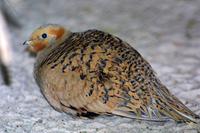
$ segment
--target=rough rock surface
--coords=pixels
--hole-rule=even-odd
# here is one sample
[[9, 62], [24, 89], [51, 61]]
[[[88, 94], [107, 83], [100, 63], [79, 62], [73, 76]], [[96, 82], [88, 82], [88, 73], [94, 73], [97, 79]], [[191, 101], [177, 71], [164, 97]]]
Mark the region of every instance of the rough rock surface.
[[13, 61], [10, 67], [13, 77], [13, 82], [12, 86], [8, 87], [2, 84], [2, 80], [0, 75], [0, 133], [69, 133], [73, 132], [82, 133], [91, 133], [96, 132], [101, 133], [124, 132], [128, 133], [149, 132], [157, 133], [180, 132], [198, 132], [182, 124], [176, 124], [175, 122], [161, 123], [157, 123], [143, 122], [115, 116], [100, 116], [93, 119], [85, 119], [75, 118], [64, 113], [57, 112], [51, 108], [41, 94], [33, 78], [32, 73], [34, 58], [30, 57], [24, 50], [23, 42], [35, 28], [44, 23], [55, 23], [62, 24], [68, 27], [73, 31], [81, 31], [92, 28], [104, 30], [116, 35], [130, 43], [151, 63], [154, 69], [161, 80], [170, 90], [174, 94], [184, 102], [193, 111], [200, 115], [200, 0], [108, 0], [55, 0], [10, 0], [18, 14], [19, 19], [23, 25], [22, 29], [11, 28], [12, 39]]

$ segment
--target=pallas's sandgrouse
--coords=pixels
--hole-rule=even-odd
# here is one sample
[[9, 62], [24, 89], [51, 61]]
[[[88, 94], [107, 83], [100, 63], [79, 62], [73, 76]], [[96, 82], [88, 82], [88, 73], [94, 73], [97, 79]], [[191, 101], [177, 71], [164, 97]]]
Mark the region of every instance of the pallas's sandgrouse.
[[34, 77], [44, 96], [52, 107], [59, 111], [79, 115], [85, 115], [90, 113], [101, 114], [110, 114], [143, 120], [164, 121], [170, 118], [179, 122], [196, 123], [199, 116], [194, 113], [188, 108], [164, 86], [156, 76], [150, 64], [132, 47], [128, 43], [113, 35], [97, 30], [90, 30], [83, 32], [72, 32], [62, 26], [53, 24], [49, 24], [40, 27], [33, 32], [29, 40], [24, 42], [24, 44], [28, 44], [33, 52], [37, 52], [37, 58], [34, 67]]

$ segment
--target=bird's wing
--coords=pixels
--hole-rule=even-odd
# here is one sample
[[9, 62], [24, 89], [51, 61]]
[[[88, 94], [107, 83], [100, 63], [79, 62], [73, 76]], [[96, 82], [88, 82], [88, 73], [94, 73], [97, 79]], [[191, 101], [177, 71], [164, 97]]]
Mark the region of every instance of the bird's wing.
[[[64, 73], [57, 76], [58, 79], [66, 79], [66, 83], [65, 85], [68, 90], [64, 96], [68, 101], [66, 99], [60, 101], [67, 101], [67, 106], [90, 112], [99, 113], [106, 113], [119, 115], [127, 117], [136, 118], [146, 120], [160, 121], [165, 120], [166, 116], [170, 117], [176, 120], [182, 120], [182, 118], [189, 120], [193, 117], [187, 117], [187, 115], [195, 115], [186, 107], [165, 88], [155, 76], [154, 72], [148, 62], [144, 60], [138, 52], [128, 44], [120, 39], [109, 34], [95, 30], [91, 30], [80, 34], [75, 33], [63, 44], [49, 54], [42, 64], [48, 64], [51, 68]], [[71, 98], [71, 102], [69, 102], [69, 98]]]

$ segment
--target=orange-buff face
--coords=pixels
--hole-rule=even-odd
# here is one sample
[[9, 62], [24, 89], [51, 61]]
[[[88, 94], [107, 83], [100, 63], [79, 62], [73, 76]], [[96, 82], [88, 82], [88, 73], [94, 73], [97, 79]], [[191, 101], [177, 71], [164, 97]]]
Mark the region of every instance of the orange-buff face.
[[69, 34], [69, 32], [66, 32], [67, 30], [61, 26], [57, 25], [48, 25], [40, 27], [33, 32], [29, 40], [24, 42], [25, 45], [29, 45], [29, 50], [36, 53], [43, 50], [45, 48], [54, 45], [62, 43], [65, 39], [67, 34]]

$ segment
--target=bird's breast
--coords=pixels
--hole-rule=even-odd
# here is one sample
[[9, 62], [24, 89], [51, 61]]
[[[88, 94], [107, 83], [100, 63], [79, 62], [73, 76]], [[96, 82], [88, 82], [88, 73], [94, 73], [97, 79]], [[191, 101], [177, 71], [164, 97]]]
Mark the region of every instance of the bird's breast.
[[[70, 106], [73, 105], [73, 107], [79, 108], [86, 104], [90, 101], [87, 101], [85, 94], [87, 91], [89, 84], [87, 84], [87, 82], [83, 80], [81, 80], [80, 75], [76, 72], [71, 71], [67, 71], [63, 72], [62, 70], [63, 66], [61, 65], [58, 66], [54, 68], [50, 67], [53, 65], [44, 65], [43, 67], [37, 70], [35, 77], [38, 84], [39, 85], [42, 92], [47, 99], [56, 97], [59, 102], [60, 102], [66, 106]], [[47, 97], [50, 95], [52, 97]]]

